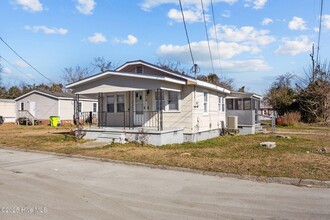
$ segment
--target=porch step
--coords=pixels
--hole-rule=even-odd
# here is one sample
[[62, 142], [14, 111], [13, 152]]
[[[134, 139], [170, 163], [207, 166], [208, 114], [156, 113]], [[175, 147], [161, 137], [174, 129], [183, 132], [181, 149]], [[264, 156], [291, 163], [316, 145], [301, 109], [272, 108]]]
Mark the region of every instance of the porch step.
[[96, 139], [96, 140], [109, 142], [116, 143], [126, 143], [125, 136], [126, 135], [122, 133], [110, 132], [103, 132], [103, 133], [99, 135]]
[[268, 131], [266, 129], [262, 128], [263, 127], [259, 124], [256, 124], [255, 128], [255, 132], [256, 134], [259, 133], [265, 133]]

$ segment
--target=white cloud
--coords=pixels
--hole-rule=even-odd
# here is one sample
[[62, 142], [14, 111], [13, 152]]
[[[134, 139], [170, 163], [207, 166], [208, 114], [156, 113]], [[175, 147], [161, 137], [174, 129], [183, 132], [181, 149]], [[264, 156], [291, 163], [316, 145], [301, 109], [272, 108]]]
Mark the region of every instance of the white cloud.
[[296, 39], [291, 40], [287, 38], [283, 38], [282, 40], [283, 44], [278, 47], [278, 48], [275, 52], [278, 54], [287, 54], [293, 56], [298, 54], [301, 53], [307, 52], [311, 50], [311, 47], [312, 43], [307, 36], [303, 35], [300, 36], [295, 38]]
[[2, 70], [2, 73], [6, 75], [10, 75], [12, 72], [12, 70], [10, 68], [6, 67], [5, 66]]
[[87, 40], [92, 43], [103, 43], [107, 42], [107, 40], [105, 36], [101, 33], [94, 33], [94, 35], [90, 37], [89, 36]]
[[222, 17], [229, 18], [231, 16], [231, 12], [229, 10], [225, 10], [221, 15]]
[[[176, 0], [144, 0], [140, 5], [141, 9], [148, 11], [154, 8], [164, 4], [178, 4], [178, 1]], [[183, 5], [188, 7], [195, 6], [200, 6], [200, 0], [183, 0], [182, 3]], [[233, 4], [239, 0], [213, 0], [213, 3], [223, 2], [229, 4]], [[210, 3], [210, 0], [205, 0], [204, 3], [205, 7], [208, 7]]]
[[303, 21], [305, 20], [299, 17], [293, 17], [293, 19], [289, 22], [288, 27], [292, 30], [305, 30], [307, 29], [306, 25], [306, 21]]
[[50, 28], [46, 26], [41, 25], [41, 26], [27, 26], [23, 27], [27, 30], [29, 30], [35, 32], [43, 31], [46, 34], [56, 34], [65, 35], [68, 31], [67, 29], [61, 28]]
[[19, 5], [22, 6], [23, 10], [34, 12], [38, 12], [43, 11], [43, 7], [39, 0], [15, 0], [14, 3]]
[[271, 18], [264, 18], [262, 22], [261, 23], [262, 26], [266, 26], [274, 22], [273, 21]]
[[[238, 28], [236, 26], [218, 25], [217, 24], [216, 29], [218, 39], [227, 41], [232, 42], [245, 42], [251, 44], [263, 45], [267, 45], [272, 43], [276, 41], [274, 37], [269, 35], [269, 31], [267, 30], [257, 30], [252, 26], [245, 26]], [[210, 31], [211, 35], [212, 38], [216, 38], [215, 37], [213, 26]]]
[[116, 39], [118, 38], [114, 39], [115, 44], [116, 43], [120, 43], [123, 44], [132, 45], [136, 44], [138, 41], [138, 40], [135, 36], [131, 35], [128, 35], [127, 39]]
[[77, 0], [76, 8], [79, 12], [83, 14], [88, 15], [92, 14], [92, 12], [94, 9], [96, 4], [94, 0]]
[[[189, 23], [198, 22], [202, 22], [203, 20], [203, 15], [201, 10], [194, 9], [192, 10], [185, 10], [184, 13], [185, 21]], [[170, 19], [172, 19], [177, 22], [182, 22], [182, 15], [181, 11], [179, 11], [175, 9], [171, 9], [167, 14]], [[209, 20], [209, 15], [207, 15], [205, 16], [207, 21]]]
[[[219, 47], [221, 48], [220, 53], [220, 63], [219, 60], [216, 42], [210, 41], [211, 50], [213, 55], [215, 55], [213, 59], [214, 67], [217, 69], [221, 68], [225, 71], [229, 72], [262, 71], [268, 70], [271, 68], [264, 61], [260, 59], [242, 60], [229, 60], [232, 58], [243, 53], [254, 53], [255, 48], [248, 46], [235, 43], [230, 43], [220, 42]], [[188, 45], [173, 45], [162, 45], [158, 48], [157, 53], [158, 56], [164, 59], [181, 61], [179, 62], [183, 63], [189, 63], [191, 62], [189, 53], [189, 49]], [[210, 69], [210, 64], [209, 53], [207, 45], [207, 41], [202, 41], [198, 42], [193, 42], [191, 45], [195, 60], [195, 61], [201, 68], [206, 69]]]
[[257, 9], [262, 9], [265, 5], [267, 2], [267, 0], [255, 0], [254, 2], [253, 0], [254, 7], [252, 8]]
[[326, 14], [328, 15], [323, 15], [322, 18], [323, 27], [328, 30], [330, 30], [330, 14]]
[[25, 62], [21, 60], [18, 60], [14, 62], [14, 65], [20, 68], [26, 68], [30, 66]]
[[[249, 53], [253, 54], [259, 52], [258, 48], [251, 46], [243, 45], [236, 43], [231, 43], [219, 42], [219, 48], [221, 48], [218, 52], [217, 45], [215, 41], [210, 41], [211, 52], [214, 56], [218, 55], [219, 51], [221, 59], [229, 59], [240, 54], [245, 53]], [[183, 61], [190, 61], [189, 50], [189, 45], [171, 45], [173, 44], [165, 45], [165, 44], [158, 47], [157, 54], [162, 57], [167, 58], [175, 59]], [[197, 42], [192, 42], [191, 47], [195, 58], [200, 61], [204, 61], [209, 60], [209, 56], [208, 45], [207, 41], [201, 41]]]
[[244, 7], [252, 7], [252, 3], [253, 4], [253, 8], [257, 10], [260, 9], [261, 9], [266, 5], [267, 1], [268, 0], [244, 0]]

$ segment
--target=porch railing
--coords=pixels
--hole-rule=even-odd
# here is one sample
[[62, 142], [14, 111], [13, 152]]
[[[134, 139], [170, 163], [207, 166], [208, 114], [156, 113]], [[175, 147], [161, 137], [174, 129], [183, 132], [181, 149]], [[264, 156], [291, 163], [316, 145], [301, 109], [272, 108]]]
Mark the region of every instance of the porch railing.
[[96, 112], [79, 112], [78, 115], [74, 115], [75, 123], [76, 124], [88, 124], [93, 125], [91, 124], [97, 125], [98, 123], [98, 113]]
[[124, 112], [114, 113], [104, 112], [100, 112], [99, 115], [99, 126], [102, 127], [122, 127], [126, 128], [145, 127], [154, 127], [159, 129], [157, 130], [161, 130], [161, 119], [160, 112], [156, 111], [126, 111]]

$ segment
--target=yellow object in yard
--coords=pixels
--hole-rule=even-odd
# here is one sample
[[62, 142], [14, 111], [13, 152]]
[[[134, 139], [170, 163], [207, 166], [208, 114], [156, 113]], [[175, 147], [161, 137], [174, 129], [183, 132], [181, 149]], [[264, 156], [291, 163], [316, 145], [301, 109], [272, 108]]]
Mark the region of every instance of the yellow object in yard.
[[59, 123], [60, 117], [58, 116], [50, 116], [50, 125], [54, 127], [57, 127]]

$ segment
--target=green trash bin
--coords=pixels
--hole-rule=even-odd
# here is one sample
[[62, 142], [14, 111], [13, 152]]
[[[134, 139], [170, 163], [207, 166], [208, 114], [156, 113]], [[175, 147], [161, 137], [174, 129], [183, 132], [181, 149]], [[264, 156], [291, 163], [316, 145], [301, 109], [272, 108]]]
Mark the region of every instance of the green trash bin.
[[58, 127], [57, 126], [59, 123], [60, 117], [58, 116], [50, 116], [50, 125], [54, 127]]

